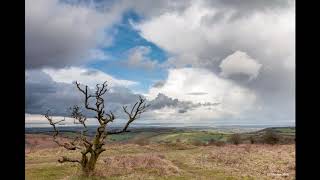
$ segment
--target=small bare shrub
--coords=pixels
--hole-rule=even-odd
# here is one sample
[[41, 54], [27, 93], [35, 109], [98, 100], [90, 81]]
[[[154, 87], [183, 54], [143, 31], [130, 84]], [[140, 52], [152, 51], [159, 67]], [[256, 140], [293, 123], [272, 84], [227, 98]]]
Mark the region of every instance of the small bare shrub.
[[241, 143], [242, 142], [240, 134], [235, 133], [237, 134], [232, 134], [229, 139], [229, 143], [230, 142], [233, 144], [237, 145]]
[[268, 130], [264, 135], [263, 137], [264, 143], [271, 144], [273, 145], [278, 143], [280, 141], [280, 137], [274, 132], [272, 130]]
[[216, 141], [215, 139], [211, 139], [208, 141], [208, 145], [215, 145]]
[[252, 135], [251, 137], [250, 135], [249, 140], [251, 144], [255, 144], [256, 142], [256, 141]]

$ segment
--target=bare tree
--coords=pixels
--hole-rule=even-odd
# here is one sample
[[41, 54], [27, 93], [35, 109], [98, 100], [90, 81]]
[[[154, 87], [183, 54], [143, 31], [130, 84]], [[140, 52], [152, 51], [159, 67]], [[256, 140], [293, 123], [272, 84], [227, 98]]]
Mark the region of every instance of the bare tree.
[[[74, 162], [80, 164], [83, 172], [85, 176], [91, 175], [95, 168], [95, 166], [100, 154], [106, 150], [103, 146], [104, 146], [106, 137], [112, 134], [119, 134], [129, 132], [128, 129], [129, 125], [135, 120], [139, 118], [142, 113], [144, 113], [149, 105], [146, 104], [146, 100], [140, 96], [138, 101], [134, 104], [130, 111], [126, 106], [122, 106], [123, 110], [128, 117], [128, 120], [123, 128], [119, 130], [115, 131], [107, 131], [107, 127], [108, 123], [113, 122], [116, 118], [114, 114], [110, 111], [106, 114], [103, 96], [108, 90], [107, 87], [107, 81], [102, 84], [97, 84], [96, 89], [94, 94], [89, 94], [87, 85], [85, 88], [81, 88], [79, 83], [76, 81], [76, 86], [79, 91], [84, 95], [85, 101], [85, 109], [95, 112], [95, 117], [99, 124], [96, 130], [95, 136], [90, 140], [87, 137], [87, 129], [86, 122], [87, 118], [81, 111], [79, 106], [74, 106], [71, 110], [71, 117], [74, 118], [74, 124], [81, 124], [83, 127], [79, 134], [71, 141], [62, 143], [61, 139], [58, 138], [59, 132], [56, 125], [66, 120], [65, 119], [58, 121], [54, 122], [48, 111], [45, 116], [54, 130], [53, 138], [55, 143], [64, 148], [73, 151], [80, 150], [81, 154], [81, 159], [74, 159], [63, 156], [57, 161], [61, 163], [68, 162]], [[93, 99], [93, 103], [89, 103], [89, 101]]]

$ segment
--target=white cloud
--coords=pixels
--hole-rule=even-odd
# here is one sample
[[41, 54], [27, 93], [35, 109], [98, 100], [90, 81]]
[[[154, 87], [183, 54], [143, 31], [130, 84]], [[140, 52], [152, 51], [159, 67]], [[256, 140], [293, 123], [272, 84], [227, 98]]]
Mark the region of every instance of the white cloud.
[[247, 53], [241, 51], [237, 51], [225, 58], [221, 63], [219, 67], [220, 67], [222, 71], [221, 71], [220, 75], [224, 77], [228, 77], [232, 75], [243, 74], [250, 76], [249, 80], [251, 80], [257, 77], [259, 73], [259, 71], [262, 65], [260, 64], [254, 59], [247, 55]]
[[[294, 53], [295, 33], [295, 9], [294, 5], [282, 11], [259, 11], [242, 18], [236, 19], [231, 21], [230, 19], [237, 12], [231, 9], [220, 9], [213, 6], [208, 6], [202, 1], [193, 1], [188, 8], [183, 11], [169, 11], [141, 22], [134, 25], [140, 32], [143, 37], [170, 52], [177, 55], [196, 55], [202, 61], [207, 60], [204, 58], [215, 58], [216, 55], [220, 61], [228, 52], [237, 50], [248, 51], [250, 55], [252, 51], [262, 56], [266, 56], [268, 60], [278, 58], [272, 61], [278, 61]], [[223, 15], [219, 21], [214, 21], [215, 17], [222, 13]]]
[[151, 19], [140, 24], [134, 24], [134, 27], [141, 31], [141, 35], [148, 40], [155, 43], [170, 52], [174, 53], [197, 52], [201, 51], [203, 44], [206, 40], [205, 34], [201, 33], [200, 21], [203, 16], [207, 14], [211, 14], [214, 12], [204, 8], [202, 8], [196, 4], [197, 5], [192, 6], [180, 15], [178, 12], [167, 12], [157, 17]]
[[89, 69], [77, 67], [69, 67], [71, 68], [55, 69], [44, 69], [43, 71], [51, 76], [52, 79], [57, 82], [68, 83], [72, 83], [75, 81], [77, 81], [83, 84], [87, 85], [92, 88], [95, 88], [96, 84], [100, 83], [100, 84], [104, 82], [104, 81], [108, 81], [110, 86], [128, 86], [135, 85], [138, 83], [137, 82], [126, 80], [119, 79], [115, 78], [110, 75], [98, 70], [93, 69]]
[[[250, 1], [238, 2], [216, 1], [200, 1], [192, 1], [182, 9], [168, 9], [134, 24], [135, 29], [139, 30], [141, 36], [167, 51], [171, 56], [166, 63], [170, 67], [182, 68], [187, 65], [196, 68], [204, 68], [208, 70], [209, 78], [205, 74], [196, 80], [188, 77], [190, 88], [182, 85], [188, 75], [176, 73], [177, 78], [171, 79], [170, 73], [166, 84], [161, 90], [167, 96], [181, 100], [190, 98], [199, 101], [203, 101], [207, 98], [212, 100], [211, 94], [220, 94], [213, 97], [226, 97], [229, 91], [234, 87], [241, 89], [239, 95], [230, 94], [229, 103], [225, 100], [225, 109], [233, 109], [229, 112], [236, 111], [237, 107], [247, 106], [252, 99], [259, 99], [260, 106], [269, 111], [263, 115], [258, 113], [251, 117], [252, 121], [263, 118], [272, 121], [286, 116], [287, 119], [294, 119], [295, 93], [295, 1], [284, 2], [285, 6], [280, 5], [279, 1], [258, 2], [254, 3]], [[226, 67], [224, 72], [225, 77], [217, 75], [222, 71], [219, 66], [224, 59], [236, 51], [244, 52], [251, 57], [246, 59], [253, 59], [259, 63], [255, 65], [251, 60], [237, 66], [232, 66], [237, 63], [230, 63]], [[190, 89], [195, 92], [207, 92], [202, 89], [211, 90], [208, 95], [194, 97], [186, 96], [182, 93]], [[235, 78], [231, 75], [236, 72], [248, 74], [252, 79], [259, 75], [257, 79], [248, 83], [244, 83], [240, 75]], [[155, 88], [151, 88], [150, 93], [161, 91]], [[226, 77], [232, 78], [232, 83], [225, 80]], [[208, 87], [199, 87], [200, 81]], [[216, 83], [212, 82], [208, 79], [216, 79]], [[256, 98], [247, 98], [245, 94], [251, 96]], [[209, 85], [216, 88], [210, 89]]]
[[[156, 97], [158, 93], [162, 93], [172, 98], [176, 98], [182, 101], [190, 101], [194, 103], [220, 103], [219, 106], [214, 107], [213, 111], [217, 113], [215, 116], [219, 114], [237, 115], [245, 112], [253, 108], [256, 101], [256, 96], [254, 92], [246, 88], [240, 86], [228, 80], [223, 79], [211, 72], [207, 70], [198, 68], [182, 68], [178, 69], [170, 69], [169, 72], [168, 77], [163, 86], [159, 87], [152, 87], [149, 91], [147, 95], [146, 93], [147, 98], [152, 99]], [[193, 96], [189, 95], [194, 92], [205, 92], [201, 94], [203, 95]], [[188, 116], [187, 114], [184, 114], [184, 118]], [[202, 115], [206, 116], [206, 112]], [[198, 117], [192, 116], [194, 118]]]

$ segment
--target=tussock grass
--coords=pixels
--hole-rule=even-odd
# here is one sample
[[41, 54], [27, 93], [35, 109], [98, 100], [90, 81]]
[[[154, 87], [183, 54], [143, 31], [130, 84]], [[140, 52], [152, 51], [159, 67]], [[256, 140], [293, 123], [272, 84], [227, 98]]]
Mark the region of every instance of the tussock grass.
[[273, 145], [263, 144], [241, 144], [237, 145], [229, 144], [225, 144], [221, 146], [215, 145], [215, 141], [208, 145], [204, 146], [196, 146], [186, 142], [180, 137], [177, 141], [166, 143], [156, 143], [154, 142], [140, 145], [131, 143], [112, 143], [106, 145], [107, 151], [103, 153], [97, 164], [95, 176], [88, 178], [79, 176], [80, 172], [80, 167], [76, 164], [59, 164], [57, 161], [58, 157], [64, 155], [75, 158], [80, 158], [78, 153], [51, 146], [47, 147], [38, 147], [26, 155], [26, 170], [26, 179], [34, 180], [56, 180], [63, 179], [67, 180], [86, 179], [93, 180], [108, 179], [131, 179], [135, 180], [142, 179], [201, 179], [205, 180], [218, 179], [294, 179], [295, 175], [295, 144], [283, 145], [277, 144]]
[[164, 155], [158, 154], [139, 154], [137, 155], [122, 155], [104, 158], [103, 160], [105, 164], [102, 168], [100, 172], [105, 176], [116, 175], [124, 173], [126, 174], [130, 174], [139, 171], [144, 173], [148, 173], [155, 174], [159, 176], [177, 175], [180, 171], [178, 167], [174, 165], [171, 161], [167, 160]]

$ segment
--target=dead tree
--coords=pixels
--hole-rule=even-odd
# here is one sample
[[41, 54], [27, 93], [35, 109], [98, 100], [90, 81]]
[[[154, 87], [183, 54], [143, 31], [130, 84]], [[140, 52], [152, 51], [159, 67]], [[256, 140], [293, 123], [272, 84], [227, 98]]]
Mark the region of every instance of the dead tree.
[[[87, 118], [81, 111], [79, 107], [75, 106], [72, 108], [71, 117], [74, 118], [74, 123], [83, 125], [82, 131], [71, 141], [62, 143], [61, 139], [58, 138], [59, 132], [56, 125], [64, 121], [66, 119], [54, 122], [48, 111], [45, 116], [54, 130], [53, 138], [55, 143], [64, 148], [73, 151], [80, 150], [81, 154], [81, 159], [74, 159], [66, 157], [62, 157], [57, 161], [61, 163], [70, 162], [80, 163], [84, 175], [91, 175], [95, 168], [95, 166], [100, 154], [106, 150], [103, 146], [105, 145], [105, 140], [108, 135], [115, 134], [119, 134], [129, 132], [128, 129], [129, 125], [135, 120], [139, 118], [141, 114], [145, 112], [148, 106], [145, 99], [140, 96], [138, 102], [137, 101], [129, 111], [126, 105], [122, 107], [125, 113], [128, 117], [128, 120], [123, 128], [119, 130], [115, 131], [107, 131], [107, 127], [108, 123], [113, 122], [116, 118], [114, 114], [110, 111], [108, 113], [105, 111], [105, 107], [103, 95], [108, 91], [107, 86], [107, 81], [100, 85], [98, 83], [94, 94], [89, 94], [87, 85], [85, 88], [81, 88], [79, 83], [76, 81], [76, 86], [79, 91], [84, 95], [84, 107], [88, 110], [93, 111], [97, 120], [99, 124], [96, 130], [95, 136], [90, 140], [87, 137], [87, 129], [86, 122]], [[93, 100], [93, 102], [89, 100]]]

